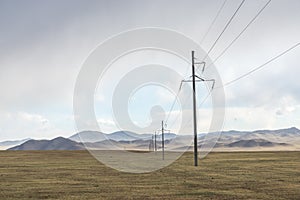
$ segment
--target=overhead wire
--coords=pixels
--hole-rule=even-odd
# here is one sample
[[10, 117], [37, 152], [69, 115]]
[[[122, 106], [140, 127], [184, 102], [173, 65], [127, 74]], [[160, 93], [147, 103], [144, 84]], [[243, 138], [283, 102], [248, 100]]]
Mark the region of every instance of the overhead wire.
[[268, 65], [270, 63], [276, 60], [286, 54], [292, 50], [296, 48], [300, 45], [300, 41], [299, 43], [297, 43], [281, 53], [270, 59], [266, 62], [257, 67], [254, 68], [248, 72], [230, 81], [225, 83], [222, 87], [225, 87], [232, 84], [233, 83], [243, 78], [248, 76], [257, 71]]
[[[222, 31], [211, 47], [202, 60], [205, 61], [209, 54], [213, 49], [217, 43], [224, 33], [231, 23], [242, 6], [245, 2], [245, 0], [242, 0], [238, 7], [230, 18], [228, 22], [226, 24]], [[201, 41], [202, 42], [208, 33], [218, 17], [222, 10], [225, 5], [226, 1], [227, 0], [225, 0], [222, 5], [213, 21], [212, 22], [212, 23], [207, 31], [207, 32], [204, 37]], [[210, 90], [210, 92], [204, 100], [203, 103], [207, 99], [211, 92]]]
[[[300, 42], [295, 44], [286, 50], [279, 54], [273, 57], [266, 62], [262, 64], [257, 67], [254, 68], [248, 72], [232, 80], [227, 82], [221, 86], [214, 88], [215, 89], [220, 89], [232, 84], [237, 81], [248, 76], [262, 68], [265, 67], [272, 62], [276, 60], [285, 55], [296, 48], [300, 46]], [[213, 90], [210, 90], [210, 91], [206, 96], [201, 102], [198, 106], [199, 107], [201, 107], [205, 102], [211, 94]], [[187, 123], [186, 123], [183, 129], [189, 124]]]
[[[276, 60], [285, 55], [296, 48], [300, 46], [300, 42], [293, 45], [289, 48], [273, 57], [266, 62], [256, 67], [244, 74], [243, 74], [236, 78], [232, 80], [227, 82], [221, 86], [214, 88], [216, 89], [220, 89], [228, 86], [236, 82], [237, 81], [242, 79], [263, 68], [265, 67], [272, 62]], [[205, 102], [212, 92], [212, 90], [211, 90], [201, 103], [199, 106], [199, 107]]]
[[177, 92], [175, 96], [174, 100], [170, 109], [167, 116], [166, 121], [165, 119], [165, 123], [166, 125], [168, 121], [172, 111], [173, 111], [175, 104], [177, 100], [179, 94], [181, 90], [182, 81]]
[[[291, 51], [299, 46], [300, 46], [300, 43], [296, 43], [296, 44], [292, 46], [286, 50], [281, 53], [270, 59], [266, 62], [258, 66], [246, 73], [232, 80], [227, 82], [221, 86], [214, 88], [217, 89], [223, 88], [232, 84], [235, 82], [244, 78], [261, 69], [269, 64], [274, 61]], [[269, 0], [259, 11], [244, 28], [238, 35], [222, 52], [209, 66], [216, 62], [220, 57], [224, 55], [227, 50], [234, 44], [249, 27], [258, 17], [266, 8], [269, 4], [270, 4], [271, 0]], [[245, 1], [246, 0], [243, 0], [237, 9], [228, 22], [219, 36], [210, 49], [207, 53], [203, 60], [206, 59], [209, 54], [213, 49], [220, 38], [230, 24], [233, 19]], [[203, 100], [200, 104], [199, 107], [204, 103], [211, 94], [212, 90], [208, 93], [208, 94]], [[175, 103], [178, 96], [178, 93], [172, 105], [171, 110], [174, 108]], [[169, 119], [170, 111], [167, 119]]]
[[251, 25], [261, 14], [271, 2], [273, 0], [269, 0], [259, 11], [250, 21], [243, 29], [231, 42], [211, 63], [207, 66], [209, 67], [215, 63], [219, 58], [223, 56], [234, 43], [240, 38], [243, 34]]
[[222, 31], [217, 38], [206, 54], [203, 58], [202, 60], [205, 61], [205, 60], [214, 48], [219, 40], [222, 36], [231, 23], [232, 21], [235, 17], [244, 3], [245, 3], [245, 0], [242, 0], [242, 1], [239, 5], [237, 9], [236, 9], [234, 13], [230, 18], [228, 22], [226, 24]]
[[224, 0], [221, 6], [217, 12], [216, 15], [212, 21], [209, 27], [206, 32], [202, 38], [200, 42], [201, 45], [206, 38], [208, 34], [211, 30], [213, 26], [217, 20], [225, 5], [227, 1], [228, 0]]
[[[206, 32], [201, 40], [201, 44], [204, 41], [207, 36], [207, 35], [210, 31], [220, 14], [224, 7], [227, 1], [228, 0], [224, 0], [224, 1], [221, 6], [219, 10], [218, 10], [216, 15], [210, 25]], [[165, 121], [166, 125], [168, 121], [171, 113], [173, 110], [177, 99], [181, 88], [182, 83], [182, 81], [178, 91], [175, 96], [174, 100], [171, 107], [169, 111], [166, 119]], [[188, 73], [189, 68], [188, 66], [185, 74], [185, 77]]]
[[[214, 64], [217, 60], [225, 54], [229, 49], [242, 35], [251, 25], [261, 14], [271, 2], [273, 0], [270, 0], [265, 3], [265, 4], [257, 13], [249, 22], [244, 28], [231, 42], [221, 53], [221, 54], [214, 59], [207, 67], [209, 67]], [[207, 99], [210, 95], [212, 91], [210, 89], [210, 91], [206, 96], [202, 102], [201, 102], [199, 106], [201, 106]], [[218, 89], [217, 87], [216, 89]]]

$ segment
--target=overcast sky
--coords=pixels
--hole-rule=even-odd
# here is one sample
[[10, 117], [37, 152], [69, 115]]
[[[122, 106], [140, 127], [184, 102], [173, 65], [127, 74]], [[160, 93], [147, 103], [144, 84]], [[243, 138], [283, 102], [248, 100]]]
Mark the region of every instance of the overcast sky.
[[[28, 138], [52, 138], [56, 136], [69, 136], [76, 132], [73, 114], [73, 92], [77, 76], [83, 63], [93, 49], [109, 37], [118, 33], [135, 28], [150, 27], [157, 27], [170, 29], [182, 33], [200, 43], [218, 10], [222, 4], [224, 0], [193, 0], [178, 1], [170, 0], [126, 0], [104, 1], [62, 0], [34, 1], [0, 0], [0, 140]], [[293, 126], [300, 127], [300, 86], [298, 79], [300, 72], [299, 60], [300, 48], [297, 48], [259, 71], [225, 88], [226, 102], [226, 117], [223, 130], [247, 130], [284, 128]], [[260, 65], [300, 41], [300, 0], [274, 0], [241, 37], [216, 64], [223, 82], [227, 82]], [[248, 0], [209, 56], [213, 60], [243, 28], [266, 2], [265, 0]], [[157, 94], [155, 100], [163, 103], [167, 110], [173, 102], [174, 95], [152, 87], [135, 93], [136, 106], [131, 102], [133, 121], [145, 125], [149, 116], [151, 105], [158, 102], [142, 100], [149, 92]], [[208, 50], [240, 2], [236, 0], [228, 0], [218, 19], [201, 45], [204, 50]], [[110, 112], [110, 108], [108, 103], [107, 113], [97, 113], [97, 118], [106, 132], [117, 131]], [[205, 131], [209, 124], [209, 120], [201, 120], [199, 131]], [[206, 106], [199, 110], [202, 119], [208, 115], [210, 108]], [[197, 98], [204, 98], [200, 93]], [[133, 108], [139, 108], [140, 112]]]

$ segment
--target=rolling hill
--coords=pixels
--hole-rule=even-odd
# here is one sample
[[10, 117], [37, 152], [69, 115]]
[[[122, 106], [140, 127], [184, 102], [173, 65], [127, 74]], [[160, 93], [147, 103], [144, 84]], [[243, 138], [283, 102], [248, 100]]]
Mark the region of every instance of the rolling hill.
[[[70, 136], [68, 139], [78, 142], [90, 143], [99, 142], [106, 140], [123, 141], [145, 140], [147, 140], [151, 139], [152, 135], [153, 134], [139, 134], [129, 131], [119, 131], [107, 134], [101, 132], [95, 131], [83, 131]], [[166, 133], [165, 135], [165, 139], [172, 139], [176, 137], [176, 134], [172, 133]], [[157, 140], [161, 140], [161, 135], [157, 136]]]
[[84, 148], [85, 147], [81, 144], [68, 139], [61, 137], [56, 138], [51, 140], [29, 140], [22, 144], [8, 149], [9, 150], [83, 150]]
[[242, 147], [246, 148], [259, 147], [267, 147], [284, 146], [288, 146], [288, 144], [284, 143], [279, 143], [271, 142], [266, 140], [260, 139], [254, 139], [250, 140], [241, 140], [231, 143], [225, 146], [230, 147]]
[[[126, 131], [120, 131], [108, 134], [95, 131], [85, 131], [73, 135], [67, 139], [62, 137], [59, 137], [52, 140], [30, 140], [9, 149], [10, 150], [79, 150], [87, 148], [89, 149], [110, 150], [131, 149], [148, 150], [151, 142], [152, 134], [138, 134]], [[250, 132], [236, 131], [230, 131], [222, 132], [219, 138], [217, 133], [203, 134], [199, 134], [198, 144], [199, 148], [206, 144], [215, 144], [214, 146], [216, 150], [221, 149], [225, 150], [236, 149], [261, 149], [263, 148], [271, 150], [271, 148], [275, 149], [285, 149], [300, 150], [300, 130], [294, 127], [288, 129], [272, 130], [262, 130]], [[168, 150], [185, 150], [188, 146], [192, 145], [192, 137], [187, 135], [178, 135], [171, 133], [167, 133], [165, 136], [165, 148]], [[159, 150], [161, 146], [161, 138], [160, 134], [157, 138], [157, 146]], [[83, 139], [84, 143], [81, 142]]]
[[78, 133], [77, 133], [73, 135], [68, 138], [69, 139], [76, 142], [82, 142], [80, 141], [89, 142], [95, 142], [102, 141], [108, 139], [106, 135], [107, 134], [101, 133], [103, 132], [93, 131], [83, 131]]

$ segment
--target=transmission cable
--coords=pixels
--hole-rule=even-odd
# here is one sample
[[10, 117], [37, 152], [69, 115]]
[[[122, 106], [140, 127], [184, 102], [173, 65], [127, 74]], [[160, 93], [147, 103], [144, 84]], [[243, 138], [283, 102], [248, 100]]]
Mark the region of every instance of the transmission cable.
[[218, 18], [225, 5], [227, 1], [228, 0], [224, 0], [224, 1], [219, 10], [218, 10], [216, 15], [210, 25], [203, 37], [200, 42], [200, 46], [206, 38], [208, 34], [211, 30], [213, 26]]
[[171, 107], [168, 113], [167, 117], [165, 121], [165, 123], [166, 125], [168, 121], [171, 113], [173, 110], [176, 102], [179, 94], [181, 90], [182, 82], [181, 83], [175, 97]]
[[[232, 80], [227, 82], [221, 86], [214, 88], [216, 89], [220, 89], [228, 86], [239, 80], [240, 80], [244, 78], [261, 69], [264, 67], [265, 67], [272, 62], [278, 59], [284, 55], [288, 53], [294, 49], [300, 46], [300, 42], [298, 43], [297, 43], [281, 53], [270, 59], [266, 62], [255, 68], [254, 68], [248, 72]], [[206, 97], [204, 99], [199, 106], [200, 107], [207, 99], [212, 92], [211, 90]]]
[[[242, 75], [226, 83], [222, 86], [217, 87], [214, 89], [218, 89], [223, 88], [234, 83], [235, 82], [242, 79], [243, 78], [250, 75], [260, 69], [264, 67], [274, 61], [286, 54], [292, 50], [300, 46], [300, 42], [299, 42], [288, 49], [284, 51], [276, 56], [272, 58], [263, 64]], [[211, 94], [212, 92], [212, 90], [210, 90], [210, 91], [199, 105], [198, 107], [201, 107], [205, 102]], [[188, 124], [187, 122], [184, 127], [183, 130]]]
[[211, 47], [202, 60], [205, 61], [205, 60], [213, 49], [214, 49], [215, 46], [226, 30], [229, 26], [236, 15], [242, 6], [244, 4], [245, 0], [243, 0], [235, 11], [234, 13], [229, 20], [225, 26], [220, 34]]
[[257, 67], [242, 75], [224, 84], [222, 87], [225, 87], [232, 84], [233, 83], [245, 77], [250, 75], [256, 71], [257, 71], [261, 69], [270, 63], [281, 57], [286, 54], [300, 45], [300, 42], [299, 42], [288, 49], [284, 51], [276, 56], [272, 58], [263, 64]]
[[273, 0], [269, 0], [259, 11], [251, 20], [237, 36], [232, 41], [219, 55], [219, 56], [215, 57], [217, 58], [213, 60], [212, 63], [209, 64], [208, 67], [214, 64], [218, 59], [224, 55], [227, 51], [241, 36], [250, 26], [259, 16], [266, 8], [271, 2]]
[[[227, 1], [228, 0], [224, 0], [223, 4], [221, 6], [212, 22], [204, 36], [201, 41], [201, 43], [203, 42], [207, 35], [210, 31], [217, 19], [224, 7]], [[174, 107], [180, 91], [181, 87], [181, 84], [179, 88], [179, 89], [175, 97], [169, 112], [165, 121], [167, 123], [171, 113], [172, 112]], [[225, 31], [238, 11], [242, 5], [245, 1], [246, 0], [243, 0], [241, 4], [240, 4], [238, 8], [233, 15], [227, 24], [217, 40], [218, 40], [219, 40], [221, 36]], [[210, 51], [212, 50], [212, 49], [215, 45], [217, 41], [216, 41], [214, 45], [213, 46]], [[189, 68], [187, 68], [187, 73]]]
[[[207, 53], [203, 59], [204, 61], [208, 56], [209, 54], [213, 49], [221, 37], [229, 26], [232, 21], [242, 6], [245, 2], [245, 0], [242, 0], [242, 1], [239, 5], [237, 9], [236, 9], [234, 13], [229, 20], [218, 37], [211, 47], [209, 51]], [[179, 89], [174, 99], [173, 103], [169, 112], [165, 121], [165, 123], [167, 123], [171, 113], [172, 112], [176, 102], [178, 96], [181, 89], [181, 84], [179, 88]], [[225, 1], [222, 6], [223, 8], [224, 6], [226, 1]], [[221, 13], [221, 8], [220, 11]]]

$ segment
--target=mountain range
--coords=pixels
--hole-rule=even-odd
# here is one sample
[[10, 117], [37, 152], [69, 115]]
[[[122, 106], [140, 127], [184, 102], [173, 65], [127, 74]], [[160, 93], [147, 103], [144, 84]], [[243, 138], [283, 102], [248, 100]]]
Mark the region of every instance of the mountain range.
[[[109, 150], [121, 149], [132, 150], [149, 150], [149, 147], [153, 148], [154, 144], [152, 138], [152, 134], [139, 134], [127, 131], [120, 131], [108, 134], [95, 131], [82, 131], [84, 132], [77, 133], [67, 138], [60, 137], [49, 140], [33, 140], [27, 139], [20, 143], [22, 141], [11, 141], [1, 142], [4, 144], [16, 144], [16, 146], [8, 148], [8, 150], [82, 150], [86, 148], [90, 149]], [[198, 147], [217, 141], [214, 150], [226, 151], [231, 150], [300, 150], [300, 130], [294, 127], [286, 129], [272, 130], [244, 131], [225, 131], [221, 133], [220, 138], [218, 133], [202, 134], [204, 133], [198, 135]], [[190, 135], [177, 135], [173, 133], [167, 133], [165, 136], [165, 148], [168, 150], [177, 150], [179, 151], [187, 149], [191, 146], [193, 137]], [[157, 148], [161, 150], [161, 135], [157, 135]]]
[[51, 140], [29, 140], [22, 144], [8, 149], [9, 150], [83, 150], [85, 149], [83, 145], [80, 143], [78, 143], [69, 139], [61, 137], [58, 137]]
[[[108, 134], [96, 131], [83, 131], [70, 136], [69, 139], [70, 139], [77, 142], [85, 142], [83, 143], [90, 142], [98, 142], [106, 140], [125, 141], [143, 140], [147, 140], [151, 139], [153, 134], [138, 134], [133, 132], [127, 131], [119, 131]], [[165, 135], [165, 139], [172, 139], [176, 137], [176, 134], [172, 133], [166, 133]], [[156, 138], [161, 140], [161, 136], [160, 135]]]

